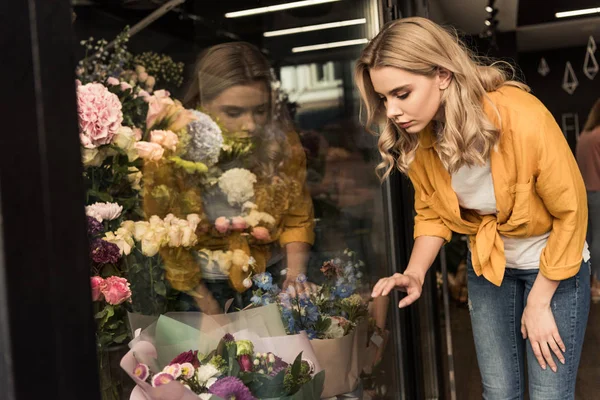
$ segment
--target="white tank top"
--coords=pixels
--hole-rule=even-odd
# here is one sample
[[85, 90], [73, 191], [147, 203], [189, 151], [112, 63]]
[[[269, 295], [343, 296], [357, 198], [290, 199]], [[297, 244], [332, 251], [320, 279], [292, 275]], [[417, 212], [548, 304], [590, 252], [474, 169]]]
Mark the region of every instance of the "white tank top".
[[[475, 211], [481, 215], [488, 215], [497, 213], [495, 195], [489, 159], [485, 166], [462, 166], [452, 177], [452, 186], [458, 198], [461, 207]], [[511, 238], [500, 235], [505, 245], [506, 268], [531, 269], [539, 268], [541, 254], [547, 243], [550, 232], [541, 235], [525, 238]], [[583, 250], [583, 259], [587, 262], [590, 257], [587, 241]]]

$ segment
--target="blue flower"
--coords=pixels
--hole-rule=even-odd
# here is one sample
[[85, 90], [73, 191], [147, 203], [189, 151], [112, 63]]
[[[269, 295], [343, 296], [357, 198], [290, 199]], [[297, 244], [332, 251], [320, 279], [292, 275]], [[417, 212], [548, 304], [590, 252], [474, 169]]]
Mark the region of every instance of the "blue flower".
[[308, 321], [312, 323], [316, 322], [318, 319], [320, 314], [317, 306], [308, 299], [301, 299], [300, 302], [301, 311], [301, 315]]
[[307, 279], [306, 275], [302, 274], [301, 274], [297, 277], [296, 281], [299, 283], [304, 283], [308, 280]]
[[317, 338], [317, 333], [314, 329], [310, 328], [309, 327], [306, 331], [306, 332], [308, 336], [309, 340], [312, 340]]
[[253, 277], [253, 279], [257, 286], [261, 289], [266, 291], [270, 291], [273, 287], [272, 282], [272, 276], [268, 273], [264, 273], [258, 274]]
[[260, 296], [256, 294], [254, 294], [251, 299], [251, 301], [254, 305], [258, 306], [262, 306], [262, 296]]
[[283, 309], [282, 312], [282, 319], [286, 322], [288, 327], [288, 331], [291, 333], [298, 333], [296, 321], [294, 317], [293, 311], [290, 309]]
[[343, 299], [351, 296], [354, 291], [353, 289], [354, 289], [351, 285], [344, 284], [337, 286], [335, 289], [335, 293], [338, 297]]

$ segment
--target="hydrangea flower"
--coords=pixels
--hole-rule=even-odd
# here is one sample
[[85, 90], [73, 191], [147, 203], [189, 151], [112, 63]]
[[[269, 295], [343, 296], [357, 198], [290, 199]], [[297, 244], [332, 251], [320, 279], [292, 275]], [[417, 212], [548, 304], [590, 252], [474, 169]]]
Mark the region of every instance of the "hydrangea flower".
[[185, 158], [196, 162], [200, 162], [204, 164], [209, 168], [213, 166], [218, 162], [220, 153], [224, 142], [221, 130], [219, 127], [208, 115], [196, 110], [191, 111], [196, 119], [188, 125], [188, 132], [191, 137], [188, 150]]

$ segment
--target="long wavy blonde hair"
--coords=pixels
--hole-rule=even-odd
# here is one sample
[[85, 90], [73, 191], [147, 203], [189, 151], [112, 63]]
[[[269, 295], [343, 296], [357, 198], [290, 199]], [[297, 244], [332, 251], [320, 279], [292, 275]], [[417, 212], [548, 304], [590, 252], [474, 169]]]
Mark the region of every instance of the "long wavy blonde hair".
[[[455, 31], [450, 31], [425, 18], [414, 17], [392, 21], [384, 26], [379, 34], [368, 44], [356, 64], [355, 79], [366, 110], [366, 127], [372, 134], [379, 136], [378, 145], [383, 161], [376, 168], [382, 181], [396, 168], [406, 174], [415, 156], [419, 143], [419, 135], [409, 134], [386, 117], [385, 107], [373, 87], [369, 72], [372, 68], [395, 67], [416, 74], [433, 77], [438, 73], [440, 67], [452, 72], [451, 85], [442, 93], [441, 105], [445, 119], [437, 133], [436, 149], [442, 162], [451, 174], [464, 165], [483, 165], [499, 138], [500, 131], [487, 117], [483, 109], [483, 102], [487, 99], [486, 92], [493, 91], [504, 85], [510, 85], [529, 91], [528, 86], [513, 80], [515, 73], [513, 68], [507, 63], [484, 64], [484, 60], [473, 55], [461, 41]], [[379, 124], [380, 134], [371, 128]]]
[[213, 46], [205, 50], [199, 55], [195, 67], [192, 80], [184, 97], [183, 104], [188, 108], [197, 108], [213, 100], [228, 88], [239, 85], [246, 85], [258, 82], [264, 82], [270, 95], [270, 102], [268, 123], [257, 138], [257, 149], [253, 161], [255, 165], [254, 172], [265, 178], [269, 178], [276, 174], [278, 166], [288, 157], [289, 147], [286, 138], [286, 133], [293, 128], [293, 124], [284, 107], [278, 107], [277, 100], [277, 94], [272, 85], [273, 76], [269, 62], [256, 46], [246, 42], [229, 42]]

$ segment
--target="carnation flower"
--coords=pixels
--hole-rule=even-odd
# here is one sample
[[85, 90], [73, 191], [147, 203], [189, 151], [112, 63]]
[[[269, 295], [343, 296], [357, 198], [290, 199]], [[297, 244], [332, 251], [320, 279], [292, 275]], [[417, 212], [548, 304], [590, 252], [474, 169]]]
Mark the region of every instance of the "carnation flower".
[[254, 197], [254, 185], [257, 181], [257, 176], [245, 169], [238, 168], [234, 168], [222, 174], [218, 181], [219, 187], [227, 197], [227, 199], [230, 205], [234, 206], [243, 204]]
[[102, 233], [104, 229], [102, 224], [95, 217], [87, 216], [87, 234], [90, 236], [95, 236], [98, 234]]
[[130, 289], [130, 285], [126, 278], [119, 277], [115, 276], [111, 276], [105, 279], [105, 284], [102, 288], [102, 293], [105, 299], [109, 304], [114, 305], [118, 305], [130, 299], [132, 294]]
[[123, 115], [121, 110], [122, 106], [117, 96], [109, 91], [105, 86], [99, 83], [90, 83], [85, 85], [81, 85], [77, 87], [77, 96], [80, 138], [82, 146], [86, 148], [93, 149], [102, 145], [110, 144], [120, 127], [123, 119]]
[[102, 291], [102, 289], [105, 285], [104, 279], [98, 276], [94, 276], [89, 279], [91, 279], [92, 299], [94, 301], [100, 301], [102, 297], [101, 289]]
[[94, 262], [101, 264], [114, 264], [118, 262], [120, 258], [121, 254], [120, 250], [118, 246], [114, 244], [101, 239], [97, 239], [92, 242], [91, 249], [91, 257]]
[[86, 207], [86, 215], [96, 218], [100, 222], [107, 220], [109, 221], [117, 218], [122, 214], [123, 207], [116, 203], [110, 203], [95, 203], [91, 205]]
[[210, 168], [218, 162], [222, 146], [224, 141], [221, 130], [217, 124], [206, 114], [192, 109], [191, 112], [195, 118], [187, 127], [191, 139], [189, 144], [189, 148], [184, 158], [197, 162], [201, 162]]
[[334, 339], [343, 337], [346, 331], [345, 326], [342, 325], [342, 318], [334, 317], [330, 317], [331, 323], [329, 327], [324, 333], [326, 339]]
[[256, 400], [249, 390], [240, 379], [230, 376], [219, 380], [211, 386], [210, 391], [211, 393], [224, 399], [249, 400]]

